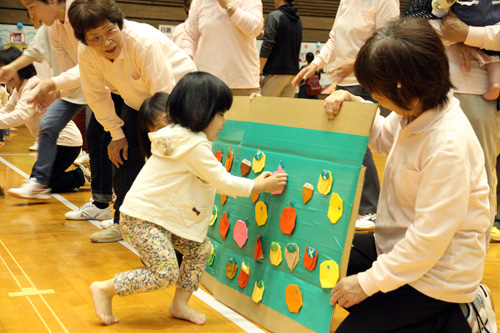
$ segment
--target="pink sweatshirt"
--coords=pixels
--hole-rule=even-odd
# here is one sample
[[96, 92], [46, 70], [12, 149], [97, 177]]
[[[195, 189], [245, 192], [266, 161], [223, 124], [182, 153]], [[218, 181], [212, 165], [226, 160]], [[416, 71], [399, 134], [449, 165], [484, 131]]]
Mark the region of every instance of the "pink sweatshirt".
[[108, 82], [113, 85], [129, 107], [138, 110], [144, 100], [159, 91], [170, 93], [176, 83], [187, 73], [196, 71], [196, 67], [190, 58], [173, 42], [157, 29], [149, 25], [125, 20], [121, 34], [123, 47], [119, 56], [112, 62], [101, 56], [90, 47], [80, 44], [79, 55], [79, 64], [81, 71], [81, 82], [85, 97], [96, 118], [111, 135], [114, 141], [126, 137], [121, 129], [123, 122], [116, 113], [109, 89], [105, 86]]
[[[23, 82], [19, 90], [15, 89], [14, 90], [7, 103], [0, 110], [0, 129], [3, 129], [20, 126], [24, 124], [28, 129], [34, 138], [38, 138], [40, 120], [43, 118], [43, 114], [35, 112], [33, 105], [26, 102], [33, 97], [34, 90], [32, 90], [33, 85], [39, 81], [38, 77], [33, 77]], [[81, 133], [73, 121], [69, 121], [59, 134], [57, 141], [57, 145], [61, 146], [76, 147], [81, 147], [83, 143]]]
[[[346, 0], [341, 0], [329, 38], [321, 50], [319, 55], [315, 57], [313, 63], [322, 68], [335, 61], [350, 60], [354, 60], [367, 39], [379, 28], [383, 26], [389, 20], [399, 17], [399, 0], [362, 0], [358, 1]], [[353, 72], [337, 84], [343, 86], [350, 86], [359, 84], [356, 79]]]
[[260, 64], [258, 51], [256, 47], [256, 38], [262, 31], [264, 24], [261, 0], [232, 0], [233, 5], [239, 6], [231, 17], [225, 9], [220, 6], [217, 0], [194, 0], [191, 5], [188, 18], [185, 23], [182, 47], [185, 52], [192, 57], [196, 56], [196, 65], [198, 70], [208, 72], [220, 78], [232, 89], [247, 89], [259, 87]]
[[486, 232], [490, 226], [490, 217], [488, 196], [489, 190], [485, 169], [483, 152], [471, 125], [461, 109], [458, 100], [450, 96], [450, 102], [440, 110], [428, 110], [409, 124], [393, 111], [386, 119], [379, 115], [375, 120], [370, 137], [370, 144], [380, 152], [388, 155], [378, 206], [375, 235], [378, 257], [370, 269], [357, 275], [362, 288], [367, 295], [372, 295], [378, 291], [387, 292], [408, 284], [424, 294], [433, 298], [450, 302], [463, 303], [471, 302], [475, 298], [482, 275], [486, 251]]

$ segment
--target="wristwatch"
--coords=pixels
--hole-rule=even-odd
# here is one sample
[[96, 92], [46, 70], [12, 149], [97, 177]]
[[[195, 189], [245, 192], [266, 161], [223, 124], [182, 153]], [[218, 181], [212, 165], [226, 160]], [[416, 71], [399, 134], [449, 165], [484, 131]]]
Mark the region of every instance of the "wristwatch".
[[226, 6], [226, 11], [229, 12], [232, 8], [233, 4], [232, 6], [232, 3], [228, 3]]

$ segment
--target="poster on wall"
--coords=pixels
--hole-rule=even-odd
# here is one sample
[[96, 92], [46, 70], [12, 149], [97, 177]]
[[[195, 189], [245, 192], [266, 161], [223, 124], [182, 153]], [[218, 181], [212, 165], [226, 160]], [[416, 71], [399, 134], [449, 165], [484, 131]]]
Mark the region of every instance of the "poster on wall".
[[327, 120], [322, 101], [259, 97], [251, 102], [246, 97], [235, 97], [232, 109], [225, 114], [226, 123], [213, 147], [214, 154], [231, 174], [252, 179], [264, 171], [288, 173], [288, 185], [283, 192], [265, 193], [249, 198], [235, 198], [217, 195], [213, 209], [209, 234], [213, 247], [202, 283], [216, 298], [274, 332], [296, 331], [329, 332], [334, 307], [329, 304], [330, 290], [345, 273], [359, 202], [359, 197], [364, 171], [361, 166], [376, 108], [376, 104], [358, 103], [344, 103], [343, 109], [334, 120]]
[[10, 35], [10, 44], [25, 44], [25, 34], [21, 32], [11, 32]]

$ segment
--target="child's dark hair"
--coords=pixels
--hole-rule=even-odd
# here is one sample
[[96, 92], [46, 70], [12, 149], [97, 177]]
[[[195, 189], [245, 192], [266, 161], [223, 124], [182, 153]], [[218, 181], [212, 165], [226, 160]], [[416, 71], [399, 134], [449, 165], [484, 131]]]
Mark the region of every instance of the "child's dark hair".
[[75, 38], [84, 44], [87, 45], [85, 34], [89, 31], [97, 28], [109, 22], [117, 25], [120, 30], [122, 30], [124, 22], [124, 17], [122, 12], [115, 2], [114, 0], [76, 0], [71, 5], [68, 11], [68, 17], [74, 31]]
[[443, 45], [438, 35], [427, 20], [419, 18], [403, 18], [392, 22], [377, 31], [373, 36], [369, 38], [359, 52], [354, 67], [357, 79], [361, 85], [371, 93], [377, 93], [383, 95], [399, 107], [409, 111], [412, 107], [412, 102], [416, 99], [420, 100], [421, 112], [444, 105], [448, 100], [447, 94], [453, 86], [450, 80], [448, 59]]
[[309, 51], [306, 55], [306, 60], [307, 64], [309, 64], [313, 61], [315, 57], [314, 53], [310, 52]]
[[189, 129], [194, 132], [199, 132], [207, 128], [211, 121], [218, 112], [224, 112], [230, 109], [233, 99], [232, 93], [230, 89], [223, 81], [211, 74], [204, 72], [193, 72], [185, 75], [177, 84], [174, 88], [170, 96], [168, 103], [168, 108], [171, 121]]
[[[0, 65], [2, 66], [7, 65], [12, 62], [18, 58], [22, 55], [22, 51], [15, 47], [11, 47], [7, 49], [0, 50]], [[25, 79], [29, 79], [37, 74], [35, 67], [31, 64], [17, 71], [19, 78], [23, 80]]]
[[164, 92], [157, 92], [152, 96], [143, 101], [138, 113], [137, 120], [138, 137], [141, 150], [144, 155], [149, 158], [151, 155], [151, 143], [149, 139], [148, 134], [158, 123], [160, 117], [167, 116], [167, 105], [169, 94]]

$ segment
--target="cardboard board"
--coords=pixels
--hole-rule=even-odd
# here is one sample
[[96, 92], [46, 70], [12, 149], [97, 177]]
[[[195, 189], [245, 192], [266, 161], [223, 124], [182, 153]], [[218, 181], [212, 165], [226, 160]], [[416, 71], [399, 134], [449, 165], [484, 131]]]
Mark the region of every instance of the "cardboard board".
[[[257, 225], [255, 215], [255, 205], [250, 198], [228, 198], [224, 205], [218, 194], [215, 202], [218, 210], [217, 220], [209, 229], [209, 235], [215, 248], [215, 257], [211, 265], [207, 265], [202, 284], [218, 299], [274, 332], [297, 331], [329, 332], [334, 308], [329, 305], [330, 288], [322, 288], [320, 280], [320, 264], [327, 260], [333, 260], [338, 266], [338, 276], [345, 276], [364, 175], [364, 170], [361, 165], [368, 141], [368, 137], [376, 111], [376, 105], [364, 103], [344, 103], [340, 114], [333, 120], [327, 120], [322, 101], [263, 97], [258, 97], [253, 102], [244, 97], [236, 97], [230, 111], [226, 113], [226, 124], [213, 148], [214, 152], [222, 151], [224, 165], [230, 148], [233, 155], [231, 173], [240, 176], [240, 163], [244, 158], [252, 161], [258, 150], [266, 155], [265, 171], [276, 171], [280, 163], [289, 176], [287, 187], [282, 194], [261, 193], [258, 200], [264, 202], [267, 207], [268, 220], [264, 225]], [[291, 234], [283, 233], [280, 227], [280, 214], [292, 202], [297, 213], [295, 226]], [[301, 292], [302, 304], [298, 312], [287, 305], [286, 288], [295, 284]], [[333, 193], [341, 198], [343, 211], [341, 217], [333, 224], [327, 213]], [[295, 243], [299, 248], [299, 262], [292, 272], [285, 259], [285, 248], [288, 243]], [[237, 220], [244, 221], [248, 230], [248, 238], [243, 246], [238, 245], [233, 236]], [[333, 180], [330, 193], [324, 194], [318, 192], [318, 183], [324, 170], [330, 171]], [[304, 262], [305, 250], [308, 245], [318, 251], [316, 266], [313, 270], [306, 269]], [[273, 265], [270, 259], [272, 241], [280, 245], [283, 258], [279, 265]], [[261, 303], [255, 303], [252, 299], [254, 285], [257, 280], [263, 280], [265, 288]], [[243, 288], [237, 283], [243, 262], [251, 269], [248, 284]], [[302, 198], [302, 187], [307, 181], [315, 187], [312, 198], [306, 205]], [[226, 276], [226, 264], [230, 258], [238, 263], [237, 275], [231, 279]], [[229, 216], [229, 231], [224, 239], [219, 230], [221, 217], [226, 211]], [[254, 259], [254, 246], [260, 234], [264, 259]], [[259, 174], [251, 171], [246, 177], [253, 179]]]

